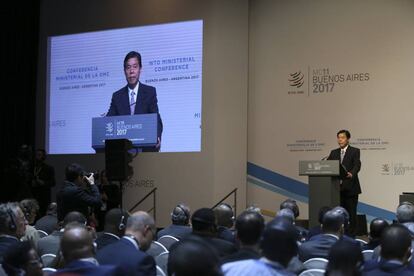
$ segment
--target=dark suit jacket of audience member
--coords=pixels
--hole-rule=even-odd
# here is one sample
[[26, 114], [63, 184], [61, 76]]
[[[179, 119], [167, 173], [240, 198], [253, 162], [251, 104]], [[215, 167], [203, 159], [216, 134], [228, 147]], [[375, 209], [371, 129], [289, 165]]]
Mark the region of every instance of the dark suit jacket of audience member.
[[10, 247], [18, 243], [19, 241], [17, 238], [9, 236], [1, 236], [0, 239], [0, 263], [2, 263], [5, 254]]
[[101, 250], [103, 248], [108, 245], [116, 242], [120, 240], [120, 238], [113, 234], [105, 233], [101, 233], [95, 241], [95, 242], [97, 245], [97, 250]]
[[414, 276], [414, 272], [412, 266], [408, 265], [408, 266], [394, 261], [390, 262], [390, 261], [378, 261], [373, 259], [373, 260], [366, 261], [364, 265], [363, 275], [372, 276], [398, 275], [410, 275]]
[[237, 250], [236, 246], [232, 243], [222, 239], [205, 235], [201, 235], [192, 233], [194, 234], [189, 235], [187, 239], [197, 239], [195, 240], [201, 239], [206, 242], [209, 246], [211, 246], [214, 251], [216, 251], [217, 255], [221, 258], [223, 258], [232, 254], [236, 252]]
[[312, 237], [309, 241], [303, 243], [299, 248], [299, 259], [303, 262], [309, 259], [318, 257], [327, 259], [330, 248], [339, 240], [332, 235], [321, 234]]
[[261, 255], [256, 251], [252, 249], [248, 248], [241, 248], [236, 252], [228, 256], [225, 256], [222, 260], [222, 264], [226, 263], [244, 260], [253, 259], [257, 259], [261, 258]]
[[65, 181], [64, 185], [57, 195], [57, 202], [58, 220], [62, 221], [67, 214], [72, 211], [77, 211], [81, 213], [86, 217], [89, 217], [89, 207], [100, 207], [102, 203], [100, 198], [100, 194], [96, 185], [91, 185], [89, 190], [87, 190], [76, 185], [76, 184], [66, 181]]
[[58, 276], [59, 275], [67, 275], [88, 276], [118, 276], [124, 275], [121, 269], [115, 266], [109, 265], [96, 265], [88, 261], [83, 261], [77, 260], [71, 262], [66, 266], [62, 269], [59, 269], [54, 275]]
[[168, 235], [172, 236], [180, 240], [186, 237], [191, 234], [192, 230], [190, 226], [172, 224], [167, 227], [161, 230], [157, 233], [157, 239], [158, 239], [163, 236]]
[[144, 252], [137, 249], [130, 241], [125, 238], [121, 238], [120, 240], [115, 243], [110, 244], [98, 251], [97, 255], [97, 259], [100, 264], [104, 264], [115, 265], [119, 266], [126, 273], [123, 275], [146, 276], [156, 275], [155, 260]]
[[41, 256], [45, 254], [52, 254], [57, 255], [59, 251], [60, 247], [60, 242], [63, 235], [63, 232], [56, 230], [49, 235], [40, 239], [37, 245], [37, 249], [39, 256]]
[[37, 220], [35, 227], [37, 230], [41, 230], [46, 232], [47, 234], [51, 234], [53, 231], [57, 229], [58, 219], [57, 221], [57, 216], [51, 215], [46, 215]]
[[217, 232], [218, 238], [225, 240], [229, 242], [234, 243], [236, 242], [235, 238], [235, 234], [234, 231], [231, 230], [226, 227], [220, 226], [217, 227]]

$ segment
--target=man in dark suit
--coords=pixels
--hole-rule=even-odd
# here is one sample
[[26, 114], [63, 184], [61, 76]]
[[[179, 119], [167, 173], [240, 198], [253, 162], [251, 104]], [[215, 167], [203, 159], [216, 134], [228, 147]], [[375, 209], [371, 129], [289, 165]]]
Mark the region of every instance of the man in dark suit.
[[59, 269], [54, 275], [74, 275], [97, 276], [104, 275], [108, 276], [119, 275], [124, 275], [120, 268], [110, 265], [100, 265], [95, 258], [94, 248], [92, 236], [85, 227], [77, 226], [64, 232], [61, 242], [61, 251], [66, 265], [63, 269]]
[[344, 229], [344, 218], [342, 213], [338, 211], [333, 210], [328, 212], [323, 216], [322, 234], [317, 235], [310, 238], [309, 241], [304, 242], [299, 248], [299, 256], [300, 260], [304, 262], [309, 259], [314, 258], [323, 258], [327, 259], [330, 248], [342, 237]]
[[27, 223], [23, 212], [17, 203], [5, 203], [0, 205], [0, 263], [2, 263], [5, 254], [9, 248], [19, 243], [21, 238], [25, 235], [26, 223]]
[[349, 145], [349, 140], [352, 136], [348, 130], [340, 130], [337, 134], [337, 141], [339, 145], [339, 148], [332, 150], [327, 160], [339, 160], [346, 171], [346, 174], [340, 176], [340, 196], [341, 206], [347, 210], [350, 216], [349, 235], [354, 236], [356, 235], [357, 219], [357, 212], [358, 196], [361, 192], [360, 181], [359, 183], [358, 173], [361, 167], [360, 154], [360, 150]]
[[172, 224], [168, 226], [162, 230], [157, 233], [157, 239], [163, 236], [168, 235], [172, 236], [180, 240], [191, 234], [192, 230], [189, 224], [190, 219], [191, 215], [190, 208], [186, 205], [181, 203], [176, 206], [175, 207], [172, 212], [171, 215]]
[[102, 205], [100, 193], [94, 182], [94, 178], [93, 174], [88, 177], [86, 177], [83, 169], [77, 164], [68, 165], [65, 172], [66, 176], [66, 180], [62, 189], [57, 193], [57, 205], [58, 219], [59, 221], [63, 220], [66, 214], [72, 211], [78, 211], [88, 218], [92, 208], [94, 207], [98, 208]]
[[366, 244], [362, 246], [362, 250], [373, 250], [380, 245], [381, 237], [382, 234], [385, 228], [389, 226], [389, 223], [384, 219], [380, 218], [376, 218], [371, 221], [370, 225], [369, 242]]
[[124, 71], [127, 82], [127, 85], [114, 93], [112, 97], [111, 104], [106, 116], [130, 115], [139, 114], [158, 113], [158, 142], [155, 147], [143, 148], [143, 151], [159, 151], [161, 144], [161, 138], [163, 127], [162, 121], [160, 115], [159, 116], [158, 102], [155, 88], [144, 84], [139, 81], [140, 74], [142, 66], [141, 56], [138, 52], [132, 51], [126, 55], [124, 62]]
[[119, 241], [121, 237], [125, 234], [126, 223], [128, 219], [129, 215], [128, 213], [119, 208], [115, 208], [108, 211], [105, 217], [105, 221], [104, 232], [98, 236], [98, 237], [95, 241], [97, 245], [97, 249], [98, 251], [108, 245]]
[[125, 236], [116, 242], [106, 246], [99, 251], [98, 250], [97, 259], [100, 264], [106, 264], [115, 265], [121, 267], [126, 275], [143, 276], [147, 276], [156, 275], [155, 259], [144, 252], [150, 247], [150, 246], [155, 236], [156, 229], [154, 220], [145, 212], [140, 211], [133, 214], [128, 218], [125, 232]]
[[57, 206], [56, 202], [53, 202], [49, 204], [49, 205], [45, 216], [41, 217], [40, 219], [36, 221], [35, 226], [36, 230], [41, 230], [47, 233], [47, 234], [51, 234], [54, 230], [56, 230], [58, 225], [57, 214]]

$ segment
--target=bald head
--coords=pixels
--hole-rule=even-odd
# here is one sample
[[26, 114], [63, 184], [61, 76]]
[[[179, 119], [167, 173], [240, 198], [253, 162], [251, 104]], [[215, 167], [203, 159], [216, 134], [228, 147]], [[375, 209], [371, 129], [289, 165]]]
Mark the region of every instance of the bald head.
[[94, 248], [92, 236], [85, 227], [77, 226], [79, 227], [72, 228], [65, 231], [62, 237], [61, 242], [61, 250], [66, 263], [83, 258], [87, 258], [94, 257]]
[[344, 218], [343, 213], [339, 210], [333, 210], [326, 212], [323, 218], [322, 229], [323, 233], [329, 233], [341, 235], [343, 231], [344, 223]]
[[229, 228], [231, 228], [233, 226], [234, 222], [234, 214], [232, 209], [230, 205], [226, 204], [222, 203], [224, 204], [221, 204], [215, 208], [214, 209], [215, 216], [217, 221], [217, 225], [219, 226], [223, 226]]
[[134, 236], [137, 241], [139, 242], [139, 246], [141, 250], [146, 251], [150, 247], [151, 243], [154, 238], [156, 233], [156, 229], [154, 219], [147, 213], [143, 211], [139, 211], [134, 213], [128, 218], [126, 227], [125, 234], [126, 235]]

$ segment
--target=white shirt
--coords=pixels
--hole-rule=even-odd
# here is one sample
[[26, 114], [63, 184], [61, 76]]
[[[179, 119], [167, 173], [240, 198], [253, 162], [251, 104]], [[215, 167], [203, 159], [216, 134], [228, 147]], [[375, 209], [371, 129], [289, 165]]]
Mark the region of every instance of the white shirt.
[[341, 153], [342, 151], [344, 155], [345, 154], [349, 145], [348, 144], [345, 148], [341, 149]]
[[131, 99], [131, 93], [134, 92], [134, 102], [136, 103], [138, 93], [139, 85], [140, 85], [139, 80], [138, 82], [134, 89], [130, 89], [128, 85], [128, 93], [129, 97], [130, 105], [132, 104]]

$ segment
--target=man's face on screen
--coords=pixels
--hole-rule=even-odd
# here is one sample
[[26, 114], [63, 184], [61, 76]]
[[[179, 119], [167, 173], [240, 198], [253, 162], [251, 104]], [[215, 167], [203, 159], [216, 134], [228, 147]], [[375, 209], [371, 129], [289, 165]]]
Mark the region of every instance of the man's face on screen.
[[138, 60], [135, 56], [134, 58], [131, 58], [126, 62], [124, 70], [125, 76], [129, 86], [132, 88], [136, 85], [139, 79], [141, 69], [139, 65]]
[[338, 145], [341, 147], [339, 148], [344, 148], [348, 145], [349, 141], [349, 140], [346, 135], [345, 133], [340, 133], [337, 135], [337, 139]]

